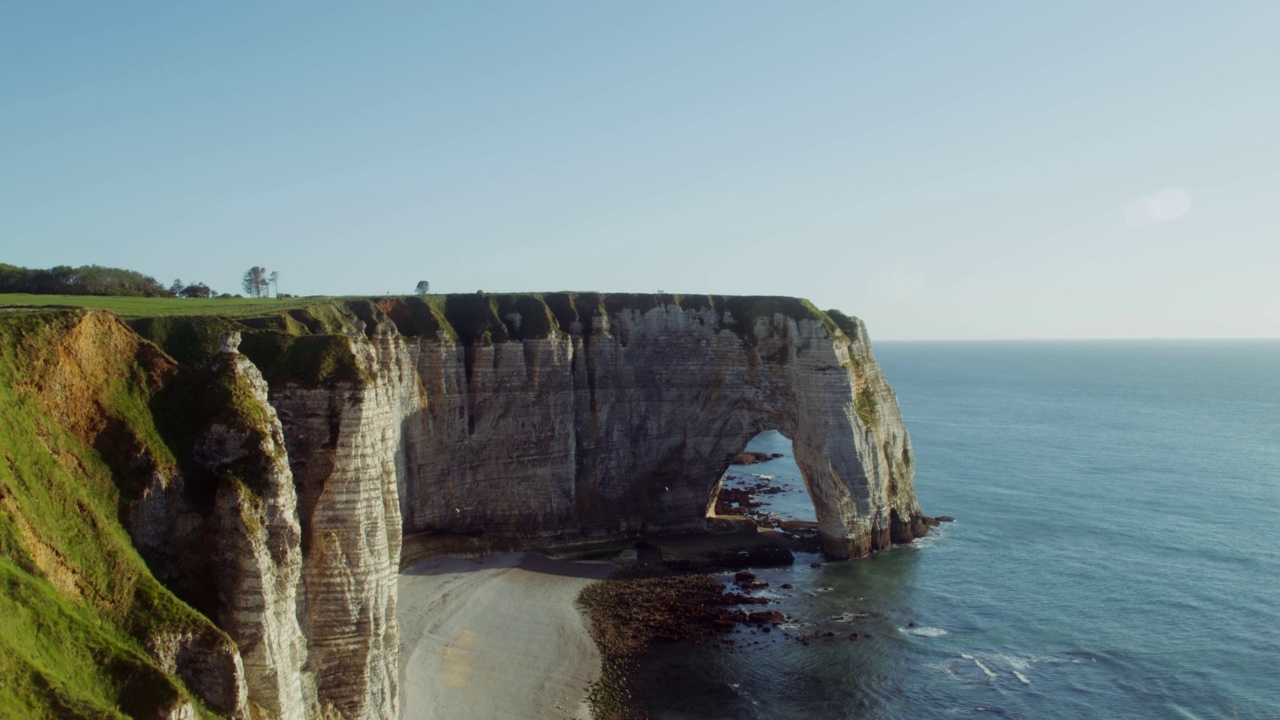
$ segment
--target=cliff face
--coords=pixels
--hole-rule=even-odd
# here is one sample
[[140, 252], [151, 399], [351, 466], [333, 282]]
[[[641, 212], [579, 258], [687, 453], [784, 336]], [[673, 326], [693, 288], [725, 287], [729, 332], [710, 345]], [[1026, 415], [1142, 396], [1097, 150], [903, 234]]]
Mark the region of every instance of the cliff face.
[[480, 537], [482, 546], [535, 547], [636, 534], [703, 529], [708, 506], [731, 459], [760, 431], [774, 427], [791, 438], [817, 513], [824, 550], [833, 557], [857, 557], [923, 535], [927, 529], [915, 499], [910, 441], [860, 322], [792, 299], [706, 298], [683, 305], [660, 297], [555, 296], [450, 297], [437, 308], [412, 299], [353, 308], [342, 327], [327, 330], [345, 337], [342, 365], [354, 370], [301, 381], [284, 372], [272, 385], [270, 400], [280, 417], [298, 496], [304, 560], [298, 608], [319, 701], [348, 717], [395, 717], [397, 641], [394, 590], [403, 532]]
[[757, 432], [773, 428], [791, 438], [817, 514], [824, 550], [834, 557], [857, 557], [926, 532], [912, 486], [913, 460], [895, 398], [877, 366], [860, 320], [818, 313], [797, 300], [757, 298], [708, 299], [686, 306], [649, 297], [642, 303], [610, 305], [608, 297], [568, 298], [560, 313], [532, 319], [547, 331], [526, 333], [527, 313], [493, 311], [487, 337], [467, 337], [466, 330], [409, 338], [405, 343], [423, 387], [420, 406], [404, 420], [405, 456], [401, 480], [401, 512], [406, 532], [445, 532], [495, 535], [550, 543], [641, 532], [691, 530], [703, 527], [708, 503], [730, 461]]
[[396, 480], [404, 475], [402, 420], [417, 405], [419, 393], [398, 338], [383, 325], [372, 341], [352, 341], [351, 348], [366, 379], [358, 382], [341, 381], [317, 388], [285, 383], [271, 396], [284, 424], [288, 453], [299, 492], [298, 512], [302, 523], [303, 581], [299, 616], [308, 640], [309, 663], [322, 704], [346, 718], [393, 718], [397, 716], [398, 627], [396, 616], [396, 578], [400, 561], [401, 529]]
[[248, 717], [250, 702], [276, 718], [303, 718], [312, 715], [316, 705], [315, 689], [305, 666], [307, 644], [297, 618], [297, 595], [302, 568], [301, 537], [296, 496], [280, 423], [267, 398], [267, 384], [253, 363], [235, 351], [239, 336], [233, 332], [209, 365], [174, 383], [158, 399], [160, 413], [174, 421], [170, 437], [190, 455], [185, 470], [168, 479], [155, 478], [131, 509], [128, 526], [138, 547], [160, 577], [214, 620], [235, 642], [240, 652], [234, 661], [243, 677], [233, 693], [221, 682], [204, 682], [195, 688], [213, 708], [235, 717]]
[[[179, 717], [194, 712], [188, 693], [224, 716], [395, 718], [398, 713], [396, 583], [404, 534], [469, 538], [474, 547], [536, 547], [702, 528], [720, 477], [752, 436], [773, 427], [789, 437], [814, 503], [824, 550], [834, 557], [855, 557], [923, 535], [926, 529], [914, 495], [910, 441], [860, 321], [789, 298], [562, 295], [454, 296], [324, 304], [258, 318], [164, 318], [134, 321], [131, 326], [182, 363], [181, 367], [104, 312], [75, 317], [45, 333], [59, 342], [21, 341], [17, 355], [0, 346], [0, 361], [39, 362], [29, 404], [46, 408], [57, 427], [31, 430], [31, 446], [57, 444], [61, 432], [82, 439], [101, 462], [120, 490], [97, 503], [118, 515], [153, 575], [139, 576], [137, 590], [98, 587], [58, 565], [69, 552], [53, 530], [66, 522], [24, 513], [23, 477], [0, 474], [0, 560], [10, 557], [75, 601], [85, 595], [129, 596], [137, 607], [121, 626], [134, 636], [151, 672], [181, 677], [140, 701], [152, 716]], [[42, 321], [34, 320], [0, 336], [19, 337]], [[155, 578], [204, 615], [179, 604]]]
[[214, 376], [227, 380], [233, 396], [231, 411], [222, 413], [201, 433], [194, 448], [195, 462], [206, 472], [220, 475], [211, 519], [213, 579], [217, 589], [218, 609], [215, 619], [236, 641], [242, 655], [250, 698], [274, 717], [300, 720], [316, 702], [309, 672], [305, 672], [306, 640], [298, 621], [297, 596], [302, 567], [301, 534], [293, 479], [287, 460], [282, 429], [267, 397], [267, 384], [253, 364], [236, 352], [233, 339], [211, 366]]

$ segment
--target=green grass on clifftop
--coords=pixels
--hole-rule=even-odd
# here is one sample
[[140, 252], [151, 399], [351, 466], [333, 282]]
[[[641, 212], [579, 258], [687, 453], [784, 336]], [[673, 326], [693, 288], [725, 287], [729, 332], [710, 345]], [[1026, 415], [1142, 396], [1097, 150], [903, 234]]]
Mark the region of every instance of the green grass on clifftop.
[[[100, 452], [67, 429], [39, 394], [63, 366], [58, 352], [80, 313], [0, 313], [0, 530], [0, 705], [6, 718], [87, 717], [98, 718], [151, 717], [190, 696], [179, 680], [167, 676], [145, 652], [139, 638], [160, 630], [221, 634], [212, 624], [159, 585], [135, 550], [119, 519], [131, 479], [109, 461], [115, 441], [122, 443], [115, 451], [157, 444], [159, 435], [145, 410], [152, 387], [130, 358], [120, 358], [84, 387], [100, 382], [74, 404], [89, 403], [107, 425], [95, 429], [105, 441]], [[67, 393], [78, 391], [65, 374], [57, 386]], [[170, 457], [165, 449], [152, 447], [156, 457]]]
[[169, 316], [175, 315], [188, 316], [200, 315], [207, 316], [240, 317], [305, 307], [330, 298], [287, 298], [283, 299], [267, 298], [218, 298], [202, 299], [56, 295], [14, 294], [0, 294], [0, 307], [18, 307], [65, 308], [78, 307], [110, 310], [123, 318]]

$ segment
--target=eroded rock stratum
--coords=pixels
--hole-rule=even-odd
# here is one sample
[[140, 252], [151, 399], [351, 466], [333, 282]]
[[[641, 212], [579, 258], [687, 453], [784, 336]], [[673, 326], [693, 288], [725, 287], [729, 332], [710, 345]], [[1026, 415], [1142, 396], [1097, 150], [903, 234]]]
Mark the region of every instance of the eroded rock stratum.
[[[167, 707], [179, 708], [183, 691], [201, 698], [207, 708], [232, 716], [391, 718], [398, 714], [396, 580], [406, 538], [465, 538], [471, 548], [539, 548], [702, 528], [718, 479], [752, 436], [771, 427], [789, 437], [815, 506], [824, 552], [837, 558], [855, 557], [924, 535], [927, 525], [914, 496], [912, 449], [893, 394], [877, 365], [861, 321], [790, 298], [573, 293], [476, 295], [327, 302], [256, 318], [161, 318], [132, 320], [129, 327], [164, 350], [138, 393], [153, 414], [127, 453], [105, 454], [122, 487], [119, 516], [154, 575], [235, 641], [235, 649], [208, 634], [173, 630], [142, 643], [158, 668], [183, 678]], [[71, 432], [97, 443], [84, 427], [132, 427], [130, 417], [94, 419], [104, 411], [81, 403], [61, 413]], [[104, 313], [82, 313], [69, 334], [133, 335], [121, 322]], [[79, 377], [64, 368], [94, 361], [71, 351], [59, 361], [60, 376]], [[68, 380], [54, 393], [35, 383], [47, 406], [75, 389]]]

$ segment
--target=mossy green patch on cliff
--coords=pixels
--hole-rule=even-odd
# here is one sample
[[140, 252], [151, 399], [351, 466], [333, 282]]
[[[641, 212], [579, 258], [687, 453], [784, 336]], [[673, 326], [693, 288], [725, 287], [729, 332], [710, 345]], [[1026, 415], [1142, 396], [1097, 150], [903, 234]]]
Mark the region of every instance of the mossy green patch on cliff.
[[497, 312], [496, 302], [483, 293], [442, 296], [442, 301], [445, 318], [455, 332], [460, 342], [465, 345], [485, 345], [509, 340], [509, 336], [505, 325]]
[[219, 338], [222, 333], [244, 327], [228, 318], [215, 316], [189, 317], [183, 316], [139, 318], [128, 322], [133, 330], [163, 349], [166, 353], [183, 365], [199, 366], [207, 363], [219, 349]]
[[[259, 448], [272, 442], [270, 435], [271, 423], [269, 410], [252, 388], [247, 379], [234, 368], [235, 356], [221, 355], [207, 367], [189, 369], [155, 396], [150, 407], [163, 429], [166, 442], [173, 448], [185, 480], [183, 487], [187, 500], [202, 513], [209, 513], [219, 490], [237, 482], [253, 492], [255, 498], [263, 493], [272, 458], [264, 458]], [[203, 466], [193, 456], [203, 437], [213, 429], [218, 429], [225, 438], [240, 437], [241, 446], [224, 448], [227, 461], [215, 468]]]
[[[439, 323], [439, 327], [427, 326], [431, 331], [442, 330], [452, 340], [467, 345], [481, 345], [520, 340], [545, 338], [563, 328], [562, 318], [547, 302], [544, 295], [539, 293], [464, 294], [427, 296], [419, 301], [432, 310], [432, 323]], [[412, 303], [417, 298], [407, 298], [405, 304]], [[428, 333], [411, 333], [417, 335], [423, 335]]]
[[839, 330], [852, 341], [858, 341], [862, 332], [859, 322], [855, 319], [836, 309], [830, 309], [825, 312]]
[[855, 410], [861, 420], [866, 427], [874, 427], [876, 418], [877, 408], [877, 403], [874, 395], [868, 387], [864, 386], [857, 391], [855, 395]]
[[352, 352], [349, 338], [337, 335], [317, 335], [295, 336], [269, 332], [243, 334], [240, 351], [256, 365], [269, 383], [295, 382], [307, 386], [318, 386], [336, 382], [367, 382], [370, 378], [360, 366]]
[[439, 296], [413, 296], [400, 299], [384, 299], [379, 306], [383, 313], [394, 323], [401, 334], [411, 337], [423, 337], [434, 338], [441, 334], [453, 341], [457, 342], [457, 334], [453, 327], [445, 320], [443, 303], [432, 302]]
[[579, 322], [580, 318], [574, 304], [574, 294], [565, 292], [557, 292], [544, 294], [544, 301], [555, 320], [561, 332], [570, 332], [574, 323]]
[[797, 320], [809, 320], [822, 326], [829, 336], [834, 337], [839, 328], [836, 322], [826, 313], [820, 310], [806, 299], [781, 296], [729, 296], [723, 298], [723, 308], [731, 313], [734, 322], [730, 324], [726, 323], [726, 327], [743, 336], [751, 343], [754, 339], [757, 323], [762, 320], [772, 321], [775, 316], [779, 315]]
[[351, 316], [335, 302], [320, 302], [287, 311], [289, 315], [307, 328], [311, 334], [344, 334], [351, 323]]
[[148, 398], [164, 375], [166, 361], [109, 316], [67, 312], [0, 314], [0, 528], [0, 699], [7, 717], [153, 717], [190, 696], [179, 680], [166, 675], [146, 653], [142, 639], [159, 632], [196, 632], [226, 639], [211, 623], [160, 586], [136, 552], [120, 520], [140, 474], [173, 462], [146, 410]]
[[519, 294], [501, 294], [490, 296], [492, 302], [496, 305], [495, 310], [497, 314], [505, 323], [509, 336], [515, 339], [541, 339], [549, 336], [558, 329], [559, 323], [541, 294], [521, 293]]
[[[305, 308], [285, 313], [281, 313], [258, 317], [250, 317], [241, 319], [240, 324], [244, 327], [260, 331], [268, 331], [293, 336], [311, 334], [313, 325], [305, 321], [309, 314]], [[314, 315], [310, 315], [313, 320]]]
[[220, 349], [220, 337], [224, 332], [239, 331], [242, 337], [240, 349], [261, 371], [269, 383], [292, 382], [313, 386], [342, 381], [356, 382], [368, 380], [351, 351], [350, 340], [342, 333], [356, 318], [331, 304], [318, 304], [282, 313], [246, 318], [167, 316], [133, 319], [128, 324], [140, 335], [154, 343], [185, 367], [201, 367], [210, 362]]

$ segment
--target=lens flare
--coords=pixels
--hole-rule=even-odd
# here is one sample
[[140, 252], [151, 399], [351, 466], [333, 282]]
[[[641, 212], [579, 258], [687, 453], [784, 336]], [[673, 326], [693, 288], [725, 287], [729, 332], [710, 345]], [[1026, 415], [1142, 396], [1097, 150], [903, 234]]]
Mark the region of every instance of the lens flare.
[[1179, 188], [1165, 188], [1154, 193], [1133, 199], [1126, 205], [1124, 214], [1127, 223], [1135, 227], [1146, 227], [1155, 223], [1175, 221], [1183, 217], [1189, 211], [1191, 204], [1190, 194]]

